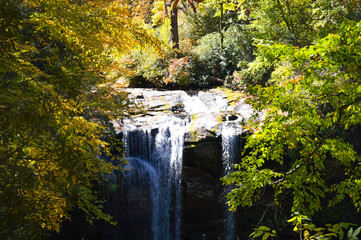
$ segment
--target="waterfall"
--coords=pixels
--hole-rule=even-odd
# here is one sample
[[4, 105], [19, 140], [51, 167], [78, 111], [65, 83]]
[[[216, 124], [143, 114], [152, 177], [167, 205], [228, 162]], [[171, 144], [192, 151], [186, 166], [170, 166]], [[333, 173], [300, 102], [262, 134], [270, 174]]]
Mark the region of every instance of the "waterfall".
[[[124, 172], [124, 177], [127, 186], [133, 188], [137, 185], [145, 186], [138, 189], [148, 188], [150, 192], [151, 204], [152, 210], [156, 209], [158, 208], [159, 196], [158, 191], [159, 193], [159, 176], [155, 168], [148, 162], [140, 158], [134, 157], [127, 157], [128, 162], [127, 167], [129, 171]], [[158, 215], [152, 214], [151, 218], [152, 224], [152, 232], [154, 232], [153, 227], [154, 229], [153, 223], [155, 223], [159, 220], [157, 219]], [[133, 200], [138, 200], [137, 198]], [[129, 199], [130, 201], [133, 199]], [[139, 196], [139, 194], [136, 195]]]
[[[150, 189], [151, 205], [152, 209], [151, 224], [152, 238], [148, 239], [159, 240], [180, 240], [181, 226], [181, 193], [182, 165], [184, 138], [186, 127], [186, 121], [174, 116], [164, 118], [159, 121], [156, 128], [143, 128], [136, 130], [124, 130], [124, 145], [126, 157], [129, 163], [127, 167], [129, 172], [126, 177], [129, 183], [134, 184], [134, 176], [143, 176], [143, 180], [146, 181]], [[135, 175], [131, 173], [140, 171], [144, 171]], [[130, 189], [133, 186], [129, 185]]]
[[[227, 98], [228, 92], [221, 89], [212, 89], [205, 91], [172, 91], [148, 89], [131, 89], [126, 90], [130, 101], [129, 110], [122, 119], [113, 119], [112, 123], [116, 138], [110, 152], [116, 156], [109, 156], [105, 153], [99, 156], [105, 161], [110, 161], [123, 169], [116, 169], [111, 173], [105, 173], [99, 185], [99, 205], [103, 207], [103, 211], [111, 216], [116, 225], [96, 221], [93, 227], [88, 226], [82, 214], [76, 212], [75, 221], [64, 228], [61, 239], [75, 239], [74, 232], [85, 239], [130, 240], [190, 240], [211, 239], [234, 240], [247, 238], [241, 229], [236, 227], [236, 220], [240, 221], [243, 215], [230, 213], [225, 204], [224, 192], [230, 192], [230, 187], [224, 189], [219, 178], [231, 172], [233, 163], [239, 162], [241, 148], [240, 144], [241, 122], [246, 123], [254, 110], [241, 99], [235, 98], [231, 100]], [[115, 157], [123, 153], [121, 160]], [[122, 139], [122, 145], [117, 141]]]
[[[232, 165], [238, 162], [240, 154], [240, 135], [242, 131], [240, 125], [235, 122], [226, 122], [222, 124], [222, 158], [224, 173], [225, 176], [233, 171]], [[235, 217], [233, 212], [229, 211], [229, 207], [226, 205], [225, 213], [224, 234], [224, 240], [236, 240], [235, 231], [236, 231], [235, 226]], [[232, 188], [229, 186], [225, 190], [225, 194]]]

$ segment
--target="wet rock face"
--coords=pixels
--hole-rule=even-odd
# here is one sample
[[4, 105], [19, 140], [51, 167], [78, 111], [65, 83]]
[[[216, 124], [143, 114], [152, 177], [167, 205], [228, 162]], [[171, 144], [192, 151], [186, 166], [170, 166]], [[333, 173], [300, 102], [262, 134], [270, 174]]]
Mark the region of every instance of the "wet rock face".
[[184, 148], [183, 157], [183, 218], [183, 239], [193, 239], [197, 240], [201, 239], [202, 234], [206, 234], [208, 239], [215, 239], [222, 234], [223, 230], [224, 204], [222, 197], [223, 188], [219, 179], [222, 175], [222, 150], [220, 138], [209, 138], [202, 141], [190, 144]]
[[223, 175], [222, 162], [222, 154], [221, 137], [213, 138], [208, 138], [198, 142], [190, 142], [186, 143], [183, 153], [183, 163], [186, 168], [186, 166], [197, 169], [215, 178], [219, 179]]
[[217, 90], [195, 92], [175, 91], [157, 91], [146, 89], [129, 89], [129, 98], [135, 102], [135, 107], [142, 106], [146, 111], [132, 114], [122, 123], [118, 123], [119, 128], [125, 126], [129, 129], [137, 129], [141, 128], [152, 129], [160, 129], [159, 120], [170, 116], [176, 116], [186, 122], [187, 127], [183, 151], [182, 186], [182, 220], [181, 240], [200, 240], [205, 233], [207, 240], [215, 239], [224, 239], [225, 204], [224, 189], [220, 180], [224, 173], [222, 158], [222, 128], [224, 124], [230, 122], [241, 129], [241, 123], [247, 120], [251, 114], [251, 108], [240, 98], [232, 102], [228, 99], [224, 92]]
[[[128, 132], [135, 136], [124, 147], [132, 145], [133, 149], [126, 152], [132, 157], [139, 157], [139, 161], [149, 158], [154, 159], [147, 165], [163, 161], [160, 156], [162, 152], [171, 149], [173, 144], [180, 144], [180, 141], [175, 141], [174, 137], [178, 131], [165, 131], [162, 136], [173, 140], [159, 149], [160, 134], [170, 121], [180, 120], [186, 129], [184, 133], [184, 144], [182, 139], [182, 148], [181, 187], [181, 219], [180, 240], [201, 240], [205, 234], [207, 240], [227, 239], [224, 234], [225, 210], [224, 188], [221, 183], [220, 179], [224, 174], [222, 135], [222, 130], [226, 123], [231, 123], [242, 132], [241, 123], [250, 117], [251, 109], [241, 98], [231, 102], [223, 91], [217, 90], [195, 92], [175, 91], [157, 91], [149, 89], [128, 89], [130, 100], [134, 102], [134, 112], [130, 113], [127, 118], [114, 122], [114, 126], [122, 139]], [[156, 178], [148, 171], [138, 173], [138, 180], [127, 184], [120, 174], [109, 181], [102, 193], [107, 202], [105, 208], [119, 224], [113, 227], [108, 224], [100, 224], [88, 234], [82, 233], [85, 239], [92, 239], [87, 236], [98, 235], [97, 240], [109, 239], [114, 240], [126, 239], [139, 240], [157, 240], [166, 238], [154, 238], [154, 216], [153, 212], [154, 204], [154, 191], [149, 191], [150, 185], [156, 185], [149, 180]], [[171, 198], [167, 201], [176, 202], [175, 188], [170, 192]], [[164, 173], [155, 168], [158, 177], [164, 176]], [[173, 229], [176, 221], [172, 221], [169, 228]], [[172, 182], [168, 177], [164, 177], [164, 181]], [[164, 209], [166, 204], [162, 202], [160, 206]], [[175, 206], [173, 203], [170, 211], [174, 211]], [[169, 216], [174, 218], [176, 211]], [[171, 168], [170, 164], [163, 169]], [[170, 238], [165, 240], [174, 240], [177, 238]], [[161, 222], [162, 216], [157, 220]], [[64, 240], [71, 238], [60, 238]], [[161, 195], [162, 190], [157, 194]], [[153, 150], [159, 148], [157, 152]], [[154, 156], [155, 152], [158, 156]]]
[[239, 97], [235, 100], [229, 100], [224, 91], [216, 89], [196, 92], [194, 91], [158, 91], [150, 89], [127, 89], [129, 99], [133, 102], [135, 111], [122, 122], [114, 122], [115, 128], [121, 129], [125, 125], [133, 125], [134, 127], [147, 126], [157, 128], [156, 124], [161, 117], [172, 115], [177, 116], [190, 122], [188, 131], [187, 131], [185, 140], [189, 142], [197, 142], [207, 138], [213, 138], [221, 135], [221, 131], [220, 127], [224, 121], [232, 121], [239, 124], [246, 121], [250, 117], [252, 110], [250, 106], [244, 103], [244, 99]]

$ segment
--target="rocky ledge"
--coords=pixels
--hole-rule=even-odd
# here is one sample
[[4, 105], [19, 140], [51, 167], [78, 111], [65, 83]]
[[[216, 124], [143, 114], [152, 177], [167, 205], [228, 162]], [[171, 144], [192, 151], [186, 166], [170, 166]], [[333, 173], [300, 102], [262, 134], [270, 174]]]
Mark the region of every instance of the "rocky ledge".
[[162, 116], [174, 115], [188, 120], [188, 130], [186, 133], [186, 142], [197, 142], [207, 138], [213, 138], [221, 135], [221, 125], [225, 122], [235, 122], [236, 126], [248, 120], [252, 114], [252, 110], [250, 106], [244, 102], [244, 98], [238, 93], [227, 94], [226, 90], [218, 89], [213, 89], [205, 91], [183, 91], [179, 90], [171, 91], [164, 91], [149, 89], [133, 88], [129, 88], [124, 91], [129, 92], [128, 96], [133, 105], [127, 118], [119, 122], [115, 123], [115, 127], [120, 130], [125, 126], [133, 126], [134, 128], [143, 127], [155, 128]]
[[154, 130], [165, 124], [169, 116], [175, 116], [185, 120], [187, 127], [183, 152], [182, 187], [182, 240], [199, 240], [204, 233], [208, 239], [224, 239], [225, 204], [224, 189], [219, 179], [225, 174], [223, 158], [222, 134], [231, 126], [235, 134], [239, 136], [243, 133], [242, 125], [249, 119], [252, 113], [251, 107], [245, 103], [240, 93], [229, 92], [221, 89], [215, 89], [204, 91], [162, 91], [150, 89], [126, 89], [129, 98], [133, 104], [132, 110], [125, 119], [115, 124], [119, 131], [126, 127], [128, 131], [141, 128]]

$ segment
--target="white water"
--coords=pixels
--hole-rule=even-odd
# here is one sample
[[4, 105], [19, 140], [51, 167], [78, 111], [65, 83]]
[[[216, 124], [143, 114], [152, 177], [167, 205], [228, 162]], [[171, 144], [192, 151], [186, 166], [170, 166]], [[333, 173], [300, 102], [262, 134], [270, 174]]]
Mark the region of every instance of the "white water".
[[[126, 167], [130, 170], [125, 172], [126, 183], [129, 187], [133, 187], [140, 182], [144, 182], [149, 188], [151, 197], [151, 201], [152, 209], [157, 209], [159, 204], [158, 205], [159, 199], [158, 200], [159, 195], [158, 192], [160, 191], [159, 182], [159, 176], [155, 168], [148, 162], [140, 158], [134, 157], [127, 157], [128, 163]], [[158, 222], [157, 215], [152, 214], [152, 223]], [[154, 227], [152, 224], [152, 232]]]
[[[240, 155], [240, 137], [242, 130], [239, 123], [248, 118], [251, 111], [250, 107], [244, 104], [231, 105], [225, 96], [217, 91], [192, 92], [176, 91], [157, 91], [146, 89], [132, 89], [132, 96], [150, 111], [146, 114], [133, 115], [117, 125], [124, 135], [124, 147], [130, 170], [137, 174], [127, 174], [128, 181], [144, 181], [141, 185], [149, 187], [144, 198], [150, 198], [151, 214], [151, 229], [146, 232], [146, 239], [161, 240], [181, 240], [182, 211], [181, 204], [182, 198], [181, 193], [183, 148], [185, 136], [187, 133], [187, 140], [192, 141], [193, 134], [205, 138], [209, 136], [214, 137], [214, 135], [206, 135], [211, 132], [217, 136], [222, 136], [222, 158], [225, 176], [233, 170], [232, 165], [238, 161], [237, 157]], [[226, 206], [224, 212], [224, 232], [221, 240], [236, 240], [236, 235], [235, 215]], [[173, 106], [178, 106], [180, 110], [176, 113], [171, 110]], [[236, 117], [233, 123], [228, 116]], [[220, 123], [220, 119], [226, 119], [226, 122]], [[183, 116], [183, 120], [176, 116]], [[230, 190], [226, 187], [225, 192]], [[139, 226], [145, 228], [150, 229], [144, 226]]]
[[[237, 163], [237, 158], [240, 154], [240, 135], [242, 131], [241, 126], [233, 122], [226, 122], [222, 124], [222, 158], [224, 173], [225, 176], [233, 171], [233, 164]], [[224, 233], [225, 240], [235, 240], [236, 238], [235, 233], [236, 229], [234, 212], [229, 211], [227, 204], [225, 210]], [[228, 193], [230, 187], [225, 188], [225, 193]]]
[[223, 96], [210, 92], [200, 92], [195, 96], [191, 96], [186, 94], [182, 97], [182, 101], [185, 107], [185, 111], [188, 113], [192, 114], [201, 113], [218, 113], [227, 109], [228, 103], [228, 99]]
[[[129, 162], [129, 172], [136, 171], [141, 171], [137, 168], [143, 168], [145, 179], [150, 187], [152, 208], [152, 240], [180, 240], [181, 228], [181, 180], [184, 137], [186, 129], [186, 121], [176, 117], [164, 117], [158, 122], [159, 126], [157, 133], [152, 129], [143, 128], [136, 131], [124, 131], [124, 140], [126, 152], [126, 157]], [[132, 173], [127, 176], [132, 178]]]

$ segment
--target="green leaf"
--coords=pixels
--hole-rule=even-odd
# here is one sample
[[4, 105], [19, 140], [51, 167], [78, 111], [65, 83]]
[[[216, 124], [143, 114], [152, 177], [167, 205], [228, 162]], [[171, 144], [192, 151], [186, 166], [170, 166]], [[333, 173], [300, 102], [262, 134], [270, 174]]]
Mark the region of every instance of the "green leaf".
[[254, 232], [255, 234], [253, 236], [253, 238], [256, 238], [260, 236], [265, 232], [262, 231], [258, 231]]
[[294, 222], [297, 218], [297, 216], [296, 216], [292, 218], [288, 220], [286, 221], [288, 222]]
[[259, 229], [263, 231], [270, 231], [271, 229], [269, 227], [265, 226], [260, 226]]
[[361, 229], [361, 227], [358, 227], [354, 232], [352, 235], [354, 237], [355, 237], [360, 233]]
[[265, 240], [269, 238], [270, 235], [271, 234], [267, 232], [263, 235], [262, 240]]
[[353, 228], [351, 227], [348, 232], [347, 235], [348, 238], [350, 239], [352, 237], [353, 233]]

